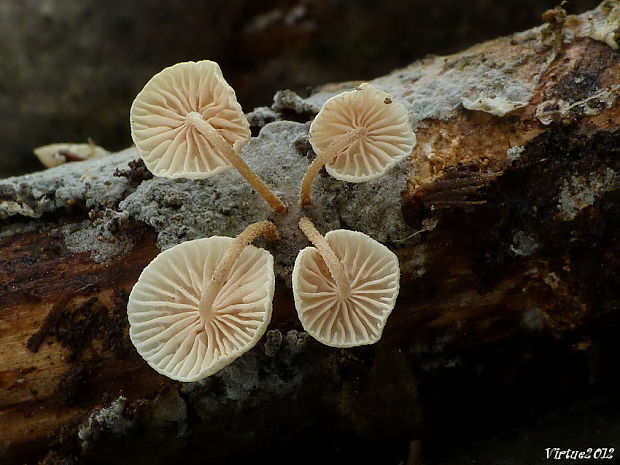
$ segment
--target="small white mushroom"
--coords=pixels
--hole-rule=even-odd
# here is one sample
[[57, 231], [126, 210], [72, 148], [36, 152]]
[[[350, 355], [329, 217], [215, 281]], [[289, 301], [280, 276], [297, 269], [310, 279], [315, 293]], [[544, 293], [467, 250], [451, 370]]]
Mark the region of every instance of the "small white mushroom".
[[278, 237], [276, 227], [269, 221], [252, 224], [236, 238], [216, 236], [182, 243], [161, 253], [144, 269], [130, 295], [127, 308], [130, 326], [130, 337], [136, 349], [152, 368], [170, 378], [186, 382], [199, 380], [220, 370], [254, 346], [264, 333], [271, 318], [275, 279], [272, 254], [248, 244], [260, 234], [274, 240]]
[[284, 213], [287, 207], [250, 168], [238, 154], [251, 136], [248, 122], [236, 98], [234, 90], [224, 79], [218, 64], [212, 61], [205, 61], [179, 63], [165, 69], [151, 78], [133, 102], [130, 112], [130, 120], [132, 137], [148, 169], [156, 176], [194, 179], [210, 177], [234, 166], [239, 172], [277, 213]]
[[355, 90], [337, 95], [327, 100], [310, 126], [309, 140], [317, 156], [306, 172], [300, 190], [300, 200], [303, 207], [312, 204], [311, 192], [313, 180], [324, 165], [328, 173], [337, 179], [355, 183], [368, 181], [383, 176], [401, 160], [410, 155], [416, 143], [416, 137], [410, 126], [407, 110], [402, 104], [395, 102], [389, 94], [364, 83]]
[[387, 319], [395, 305], [399, 290], [400, 269], [398, 259], [388, 248], [361, 232], [342, 230], [329, 231], [323, 238], [308, 218], [301, 218], [299, 226], [314, 246], [303, 249], [296, 258], [292, 278], [294, 299], [299, 318], [305, 330], [316, 339], [329, 346], [345, 348], [376, 343], [380, 339]]
[[55, 143], [37, 147], [33, 151], [39, 160], [45, 167], [50, 168], [61, 165], [68, 162], [72, 162], [81, 161], [93, 158], [100, 158], [110, 154], [107, 150], [95, 144], [90, 138], [88, 143]]

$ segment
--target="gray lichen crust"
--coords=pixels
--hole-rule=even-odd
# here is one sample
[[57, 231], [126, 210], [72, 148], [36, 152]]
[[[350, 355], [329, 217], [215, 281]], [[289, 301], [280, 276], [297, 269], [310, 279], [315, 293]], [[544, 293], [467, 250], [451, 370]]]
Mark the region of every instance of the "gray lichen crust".
[[127, 179], [112, 176], [116, 168], [126, 169], [128, 162], [138, 157], [135, 149], [128, 149], [111, 156], [77, 163], [71, 163], [39, 172], [22, 176], [4, 179], [0, 181], [0, 218], [5, 218], [16, 215], [38, 218], [46, 213], [75, 204], [77, 202], [83, 202], [87, 208], [100, 207], [113, 207], [123, 198], [128, 187]]
[[[255, 191], [233, 170], [202, 180], [154, 178], [134, 186], [125, 178], [112, 175], [115, 171], [127, 169], [128, 163], [137, 157], [135, 150], [130, 149], [104, 159], [70, 164], [27, 176], [6, 179], [0, 183], [3, 200], [0, 204], [0, 216], [18, 215], [36, 217], [79, 202], [91, 210], [107, 212], [103, 218], [63, 227], [64, 243], [74, 252], [90, 251], [96, 262], [112, 262], [131, 250], [131, 240], [110, 233], [106, 225], [110, 221], [140, 221], [151, 226], [158, 234], [158, 245], [163, 250], [185, 241], [214, 235], [235, 236], [248, 224], [270, 218], [278, 225], [282, 239], [274, 249], [277, 276], [288, 281], [297, 252], [309, 243], [297, 227], [298, 218], [310, 212], [322, 231], [340, 228], [359, 230], [382, 242], [403, 238], [410, 232], [403, 219], [401, 209], [401, 193], [406, 187], [408, 175], [405, 161], [385, 177], [376, 181], [353, 185], [325, 176], [315, 183], [315, 205], [305, 214], [299, 206], [298, 189], [310, 161], [305, 150], [299, 149], [307, 145], [308, 124], [277, 120], [265, 125], [258, 136], [252, 139], [241, 152], [244, 159], [269, 186], [288, 204], [289, 210], [286, 215], [276, 217]], [[379, 211], [372, 208], [372, 199], [378, 196], [386, 200]]]
[[111, 404], [92, 413], [78, 428], [78, 437], [81, 442], [82, 449], [84, 449], [96, 442], [102, 434], [108, 434], [115, 438], [119, 438], [123, 436], [128, 428], [130, 427], [132, 422], [126, 418], [124, 412], [127, 399], [123, 396], [119, 396]]
[[[298, 150], [299, 141], [307, 138], [308, 125], [282, 121], [267, 124], [256, 138], [252, 139], [242, 151], [242, 156], [257, 174], [287, 203], [289, 209], [286, 215], [276, 217], [260, 198], [235, 170], [204, 180], [171, 180], [159, 178], [144, 182], [118, 205], [118, 210], [129, 214], [130, 218], [149, 224], [158, 232], [158, 243], [162, 250], [187, 240], [216, 235], [235, 236], [248, 224], [270, 218], [278, 227], [282, 240], [273, 248], [277, 276], [288, 281], [297, 252], [309, 243], [298, 229], [297, 221], [304, 213], [299, 206], [298, 189], [310, 160]], [[387, 176], [378, 181], [355, 185], [338, 181], [330, 177], [321, 178], [315, 185], [315, 204], [310, 212], [320, 228], [326, 231], [343, 227], [362, 231], [382, 242], [406, 236], [409, 230], [402, 218], [400, 193], [407, 187], [407, 170], [404, 162]], [[378, 196], [386, 200], [380, 212], [372, 208], [372, 199]]]
[[581, 210], [591, 206], [606, 192], [620, 188], [620, 178], [617, 172], [608, 167], [604, 172], [591, 172], [587, 178], [572, 176], [563, 182], [558, 200], [558, 205], [559, 215], [562, 220], [568, 221], [572, 220], [578, 215]]

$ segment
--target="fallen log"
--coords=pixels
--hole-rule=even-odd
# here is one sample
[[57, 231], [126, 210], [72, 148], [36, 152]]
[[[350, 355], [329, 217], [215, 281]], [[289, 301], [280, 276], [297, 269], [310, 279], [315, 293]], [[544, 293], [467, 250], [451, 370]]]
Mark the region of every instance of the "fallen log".
[[[327, 98], [358, 83], [328, 84], [304, 99], [289, 91], [278, 92], [271, 108], [258, 108], [248, 115], [255, 135], [241, 153], [246, 161], [289, 206], [288, 214], [276, 217], [235, 171], [204, 180], [173, 180], [150, 177], [132, 148], [102, 159], [67, 164], [30, 175], [0, 180], [0, 325], [0, 456], [2, 463], [160, 463], [182, 459], [191, 463], [231, 460], [312, 446], [299, 461], [317, 459], [325, 449], [334, 460], [356, 454], [365, 460], [403, 460], [409, 440], [430, 442], [463, 435], [464, 415], [475, 412], [495, 422], [499, 405], [516, 420], [535, 395], [547, 400], [578, 395], [580, 384], [608, 389], [617, 379], [602, 374], [615, 369], [619, 319], [619, 239], [620, 57], [617, 49], [619, 2], [609, 0], [591, 12], [562, 19], [522, 33], [488, 42], [447, 57], [430, 57], [370, 82], [407, 106], [419, 141], [412, 156], [381, 180], [349, 185], [324, 175], [315, 181], [313, 207], [302, 211], [297, 200], [298, 185], [313, 156], [307, 139], [309, 123]], [[137, 355], [127, 336], [126, 301], [141, 271], [159, 251], [187, 240], [214, 235], [234, 236], [252, 222], [270, 219], [280, 228], [281, 242], [263, 245], [274, 254], [278, 281], [270, 330], [254, 349], [214, 376], [195, 383], [176, 383], [157, 374]], [[303, 214], [312, 217], [320, 231], [341, 228], [360, 230], [392, 248], [401, 262], [401, 293], [382, 340], [374, 346], [346, 350], [325, 348], [307, 336], [297, 320], [289, 283], [295, 255], [308, 243], [296, 224]]]

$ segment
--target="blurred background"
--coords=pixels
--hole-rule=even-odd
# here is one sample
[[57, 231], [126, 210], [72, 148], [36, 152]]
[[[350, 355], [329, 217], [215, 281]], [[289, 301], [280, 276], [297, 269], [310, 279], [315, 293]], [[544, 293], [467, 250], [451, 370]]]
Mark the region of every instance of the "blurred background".
[[[443, 54], [455, 52], [475, 43], [539, 25], [542, 12], [558, 4], [560, 0], [384, 0], [380, 1], [312, 0], [133, 0], [0, 0], [0, 178], [42, 169], [31, 149], [52, 142], [85, 142], [90, 137], [98, 144], [110, 150], [118, 150], [131, 145], [128, 121], [128, 111], [134, 96], [151, 76], [165, 67], [180, 61], [210, 58], [220, 63], [225, 77], [236, 90], [239, 101], [246, 112], [257, 106], [270, 105], [275, 91], [289, 87], [301, 94], [326, 82], [374, 78], [429, 54]], [[571, 13], [579, 13], [596, 6], [599, 0], [572, 0], [564, 7]]]

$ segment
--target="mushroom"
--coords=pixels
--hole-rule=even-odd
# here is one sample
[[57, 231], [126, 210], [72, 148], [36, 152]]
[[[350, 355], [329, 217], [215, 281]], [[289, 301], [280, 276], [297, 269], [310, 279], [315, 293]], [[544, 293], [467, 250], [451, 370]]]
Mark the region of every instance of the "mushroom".
[[387, 93], [364, 83], [353, 91], [341, 93], [327, 100], [311, 124], [309, 140], [317, 156], [308, 169], [302, 181], [300, 192], [301, 206], [309, 206], [312, 202], [311, 194], [313, 180], [325, 164], [328, 173], [337, 179], [355, 183], [368, 181], [384, 175], [401, 160], [411, 154], [416, 142], [416, 137], [410, 126], [407, 111], [403, 105], [397, 102]]
[[162, 252], [144, 269], [130, 295], [127, 308], [130, 327], [129, 335], [138, 352], [153, 369], [170, 378], [186, 382], [199, 380], [220, 370], [254, 346], [264, 333], [271, 317], [275, 279], [272, 254], [248, 244], [261, 234], [269, 239], [278, 239], [277, 229], [271, 222], [265, 221], [251, 225], [235, 238], [217, 236], [185, 242]]
[[301, 250], [296, 259], [292, 277], [294, 301], [301, 322], [305, 330], [316, 339], [329, 346], [345, 348], [376, 343], [380, 339], [386, 321], [394, 307], [399, 290], [400, 269], [397, 257], [388, 248], [361, 232], [345, 230], [332, 230], [323, 237], [317, 230], [309, 218], [305, 217], [299, 221], [299, 226], [314, 246]]
[[89, 138], [87, 143], [55, 143], [37, 147], [33, 151], [39, 160], [45, 167], [50, 168], [61, 165], [67, 162], [71, 162], [82, 161], [93, 158], [100, 158], [110, 154], [107, 150], [95, 144], [93, 140]]
[[151, 78], [133, 102], [130, 112], [130, 121], [132, 137], [148, 169], [156, 176], [194, 179], [210, 177], [234, 166], [240, 173], [277, 213], [284, 213], [287, 207], [250, 168], [238, 153], [251, 137], [248, 122], [236, 98], [235, 92], [225, 80], [218, 64], [212, 61], [205, 61], [179, 63], [165, 69]]

